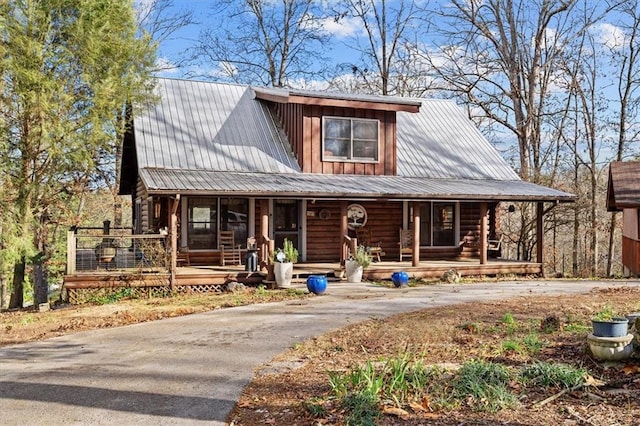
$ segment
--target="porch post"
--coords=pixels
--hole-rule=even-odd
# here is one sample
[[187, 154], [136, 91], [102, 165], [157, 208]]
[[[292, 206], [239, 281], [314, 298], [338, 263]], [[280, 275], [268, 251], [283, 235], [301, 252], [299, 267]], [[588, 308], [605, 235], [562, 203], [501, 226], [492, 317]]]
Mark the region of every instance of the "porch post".
[[176, 194], [175, 199], [171, 199], [170, 230], [170, 287], [172, 294], [175, 290], [176, 280], [177, 254], [177, 243], [178, 239], [177, 234], [177, 212], [180, 199], [180, 194]]
[[412, 266], [415, 267], [419, 266], [420, 258], [420, 207], [418, 203], [414, 202], [412, 203], [413, 217], [413, 236], [412, 259]]
[[259, 243], [261, 248], [260, 259], [260, 270], [264, 270], [269, 261], [269, 246], [264, 243], [266, 236], [268, 239], [269, 229], [269, 199], [259, 199], [260, 215], [260, 223], [259, 232], [260, 238], [258, 238]]
[[344, 241], [344, 236], [348, 234], [348, 219], [347, 215], [348, 207], [348, 201], [343, 199], [340, 203], [340, 236], [339, 241], [341, 241], [341, 251], [340, 264], [343, 265], [348, 255], [347, 250], [342, 242]]
[[67, 233], [67, 261], [66, 274], [70, 275], [76, 273], [76, 259], [77, 255], [76, 248], [77, 247], [76, 234], [74, 230], [69, 230]]
[[[543, 263], [544, 231], [543, 225], [544, 213], [544, 203], [539, 201], [536, 205], [536, 261], [541, 264]], [[544, 268], [542, 268], [543, 277], [544, 275]]]
[[481, 218], [480, 223], [480, 264], [483, 265], [487, 263], [487, 252], [488, 244], [487, 240], [488, 232], [488, 221], [487, 217], [488, 209], [488, 202], [480, 202], [480, 214]]

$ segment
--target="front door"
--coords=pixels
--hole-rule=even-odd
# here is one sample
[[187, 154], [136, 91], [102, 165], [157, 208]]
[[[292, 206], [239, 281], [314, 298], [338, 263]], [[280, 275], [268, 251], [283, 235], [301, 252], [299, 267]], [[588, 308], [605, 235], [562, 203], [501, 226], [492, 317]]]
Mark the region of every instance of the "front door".
[[296, 200], [274, 200], [273, 219], [273, 223], [275, 247], [279, 248], [283, 247], [283, 243], [285, 238], [291, 241], [295, 247], [300, 251], [299, 238], [300, 217], [299, 212], [299, 202]]

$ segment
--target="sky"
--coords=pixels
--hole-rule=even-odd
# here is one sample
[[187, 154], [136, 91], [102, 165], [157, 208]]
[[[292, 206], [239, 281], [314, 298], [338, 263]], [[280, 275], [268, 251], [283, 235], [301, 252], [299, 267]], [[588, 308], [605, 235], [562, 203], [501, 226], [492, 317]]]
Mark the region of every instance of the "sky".
[[[172, 11], [193, 10], [194, 18], [198, 23], [181, 29], [159, 45], [159, 56], [158, 61], [165, 67], [169, 67], [190, 48], [194, 46], [199, 35], [203, 29], [221, 26], [223, 17], [211, 14], [211, 0], [173, 0], [173, 6]], [[348, 17], [337, 22], [330, 18], [323, 21], [323, 29], [330, 35], [331, 41], [328, 50], [331, 62], [338, 63], [353, 61], [355, 52], [347, 46], [353, 46], [357, 38], [364, 36], [365, 32], [361, 22], [353, 18]], [[593, 31], [602, 44], [610, 47], [620, 43], [624, 36], [620, 28], [611, 21], [616, 17], [612, 17], [596, 26]], [[194, 66], [190, 67], [167, 69], [160, 74], [167, 77], [183, 77], [194, 70]], [[322, 0], [324, 4], [339, 3], [339, 0]], [[431, 4], [446, 3], [446, 0], [432, 0]], [[143, 5], [153, 0], [138, 0], [138, 5]], [[387, 0], [387, 4], [392, 8], [396, 1], [392, 0]], [[427, 0], [416, 0], [417, 4], [425, 3]], [[594, 2], [598, 4], [597, 0], [586, 0], [587, 4]], [[433, 38], [430, 42], [436, 42]]]

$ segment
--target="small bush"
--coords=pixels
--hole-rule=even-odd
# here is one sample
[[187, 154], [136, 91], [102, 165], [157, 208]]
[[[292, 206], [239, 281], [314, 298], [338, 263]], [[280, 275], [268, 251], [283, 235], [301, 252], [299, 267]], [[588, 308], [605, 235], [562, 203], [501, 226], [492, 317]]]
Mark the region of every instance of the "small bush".
[[536, 362], [536, 363], [526, 366], [521, 370], [520, 375], [524, 384], [544, 387], [561, 388], [571, 388], [584, 382], [587, 374], [586, 370], [559, 363]]
[[477, 360], [466, 363], [458, 372], [453, 382], [453, 392], [455, 397], [461, 401], [465, 401], [473, 408], [479, 411], [496, 412], [502, 409], [512, 408], [517, 404], [517, 400], [515, 396], [508, 391], [508, 384], [511, 379], [511, 373], [504, 365]]

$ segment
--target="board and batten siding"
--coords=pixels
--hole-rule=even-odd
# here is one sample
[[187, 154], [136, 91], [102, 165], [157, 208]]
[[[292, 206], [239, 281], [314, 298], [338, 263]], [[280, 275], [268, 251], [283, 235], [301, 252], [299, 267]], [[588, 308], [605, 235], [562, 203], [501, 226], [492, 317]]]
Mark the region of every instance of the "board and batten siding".
[[[344, 174], [367, 175], [396, 175], [396, 113], [392, 111], [383, 111], [375, 110], [324, 106], [274, 103], [275, 114], [278, 118], [290, 142], [294, 154], [304, 173]], [[322, 116], [375, 119], [379, 120], [379, 160], [375, 162], [335, 161], [322, 161]]]

